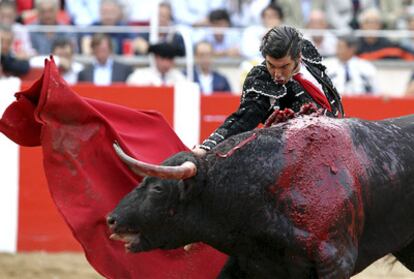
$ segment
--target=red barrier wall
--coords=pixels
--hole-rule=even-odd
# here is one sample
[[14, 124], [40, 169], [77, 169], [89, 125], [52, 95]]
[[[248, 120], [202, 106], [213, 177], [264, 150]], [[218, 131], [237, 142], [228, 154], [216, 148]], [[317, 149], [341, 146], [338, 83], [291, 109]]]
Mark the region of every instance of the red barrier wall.
[[[414, 98], [385, 98], [366, 96], [368, 97], [343, 97], [343, 103], [345, 112], [347, 117], [356, 117], [369, 120], [375, 120], [405, 115], [410, 114], [414, 114]], [[238, 108], [240, 97], [224, 95], [202, 96], [201, 99], [201, 121], [200, 142], [206, 138], [224, 121], [227, 116]]]
[[80, 251], [81, 247], [75, 240], [70, 230], [59, 213], [51, 198], [44, 173], [42, 158], [42, 152], [40, 147], [32, 148], [20, 147], [19, 182], [19, 209], [18, 232], [17, 251], [28, 251], [45, 250], [53, 252], [62, 251]]
[[347, 117], [356, 117], [369, 120], [375, 120], [406, 115], [414, 113], [414, 97], [400, 98], [389, 98], [367, 97], [357, 97], [349, 98], [344, 97], [343, 100], [344, 109]]
[[[42, 156], [40, 148], [20, 148], [20, 182], [18, 251], [41, 250], [54, 251], [71, 250], [80, 250], [80, 247], [74, 239], [62, 218], [57, 211], [50, 197], [44, 174], [42, 162]], [[74, 90], [83, 96], [99, 99], [135, 108], [146, 109], [154, 109], [160, 111], [171, 125], [173, 122], [173, 103], [174, 97], [173, 88], [145, 88], [127, 87], [123, 85], [107, 87], [97, 87], [87, 84], [74, 86]], [[380, 119], [414, 113], [414, 98], [390, 99], [360, 97], [358, 98], [344, 98], [344, 104], [347, 115], [367, 119]], [[240, 96], [214, 95], [212, 96], [202, 96], [201, 101], [201, 125], [200, 138], [204, 139], [232, 112], [238, 107]]]

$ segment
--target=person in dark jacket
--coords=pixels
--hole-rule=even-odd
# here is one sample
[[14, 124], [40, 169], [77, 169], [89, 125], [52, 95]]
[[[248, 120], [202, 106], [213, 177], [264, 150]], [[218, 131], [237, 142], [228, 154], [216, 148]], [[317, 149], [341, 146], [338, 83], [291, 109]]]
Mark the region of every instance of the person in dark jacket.
[[213, 47], [209, 42], [205, 41], [200, 41], [195, 47], [195, 61], [196, 65], [194, 69], [194, 81], [200, 85], [201, 92], [206, 95], [210, 95], [216, 92], [227, 93], [231, 93], [231, 88], [227, 78], [223, 75], [216, 71], [212, 69], [213, 55]]
[[260, 122], [264, 123], [274, 110], [289, 108], [296, 112], [300, 110], [301, 106], [308, 103], [313, 103], [319, 108], [323, 109], [324, 114], [333, 117], [343, 117], [344, 113], [340, 97], [329, 78], [325, 73], [325, 67], [321, 62], [322, 58], [311, 42], [303, 38], [301, 33], [295, 28], [287, 26], [279, 26], [269, 30], [262, 39], [260, 50], [264, 59], [262, 63], [252, 68], [245, 80], [240, 105], [237, 111], [230, 115], [221, 126], [200, 145], [193, 148], [193, 152], [198, 155], [202, 155], [223, 140], [235, 134], [254, 129]]
[[80, 72], [78, 76], [78, 82], [92, 82], [97, 85], [109, 85], [115, 82], [125, 82], [127, 78], [132, 72], [132, 67], [129, 65], [127, 65], [114, 61], [113, 56], [113, 49], [112, 42], [110, 36], [101, 33], [97, 33], [92, 37], [91, 46], [94, 58], [92, 65], [88, 65], [85, 69]]
[[6, 75], [19, 76], [26, 74], [30, 69], [29, 61], [26, 59], [21, 59], [15, 56], [15, 55], [12, 51], [13, 33], [11, 27], [2, 25], [0, 27], [0, 31], [1, 59], [0, 57], [1, 64], [0, 68], [2, 73]]

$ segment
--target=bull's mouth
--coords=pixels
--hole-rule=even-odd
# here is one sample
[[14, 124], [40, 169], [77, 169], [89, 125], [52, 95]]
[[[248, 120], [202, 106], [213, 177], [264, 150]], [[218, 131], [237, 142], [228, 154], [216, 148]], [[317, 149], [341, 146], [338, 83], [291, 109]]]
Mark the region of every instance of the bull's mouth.
[[126, 250], [126, 251], [134, 253], [135, 253], [147, 250], [144, 248], [143, 241], [144, 243], [143, 238], [140, 232], [130, 232], [126, 233], [114, 233], [110, 235], [110, 239], [112, 240], [116, 240], [121, 241], [125, 243], [124, 246]]

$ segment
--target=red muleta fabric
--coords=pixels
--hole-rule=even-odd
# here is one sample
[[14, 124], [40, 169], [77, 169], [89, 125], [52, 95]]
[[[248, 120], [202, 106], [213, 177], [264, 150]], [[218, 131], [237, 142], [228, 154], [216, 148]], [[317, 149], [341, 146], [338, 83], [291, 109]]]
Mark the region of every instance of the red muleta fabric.
[[215, 278], [226, 260], [226, 256], [206, 245], [199, 244], [187, 253], [182, 248], [170, 251], [159, 250], [136, 254], [126, 253], [121, 242], [108, 240], [110, 233], [105, 222], [105, 218], [123, 196], [134, 188], [141, 179], [130, 171], [118, 158], [114, 152], [112, 145], [114, 141], [118, 141], [125, 151], [139, 159], [151, 163], [159, 163], [176, 152], [188, 150], [160, 114], [146, 111], [139, 111], [108, 103], [79, 96], [69, 88], [59, 75], [53, 59], [46, 62], [43, 76], [27, 90], [16, 94], [17, 100], [8, 107], [0, 121], [0, 131], [18, 144], [26, 146], [42, 146], [44, 158], [44, 167], [51, 195], [58, 209], [85, 251], [88, 261], [99, 273], [108, 278], [152, 278], [156, 279], [175, 278]]
[[305, 90], [312, 98], [316, 102], [324, 108], [331, 112], [332, 110], [331, 106], [327, 98], [323, 92], [309, 80], [305, 79], [301, 73], [300, 73], [293, 75], [293, 79], [297, 81]]

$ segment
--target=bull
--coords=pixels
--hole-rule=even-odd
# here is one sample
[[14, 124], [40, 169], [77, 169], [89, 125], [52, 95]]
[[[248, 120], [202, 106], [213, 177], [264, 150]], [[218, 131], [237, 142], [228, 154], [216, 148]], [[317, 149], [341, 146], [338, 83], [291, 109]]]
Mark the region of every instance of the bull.
[[202, 157], [198, 157], [189, 152], [181, 152], [169, 158], [160, 166], [139, 161], [125, 154], [120, 147], [116, 145], [116, 153], [137, 173], [145, 177], [139, 186], [123, 198], [106, 219], [112, 233], [111, 238], [124, 241], [126, 248], [132, 252], [138, 252], [156, 249], [172, 249], [196, 242], [204, 242], [230, 256], [218, 278], [332, 278], [336, 279], [349, 278], [383, 256], [391, 254], [412, 272], [414, 268], [414, 115], [377, 121], [366, 121], [358, 119], [335, 119], [326, 117], [302, 116], [269, 127], [240, 134], [229, 138]]

